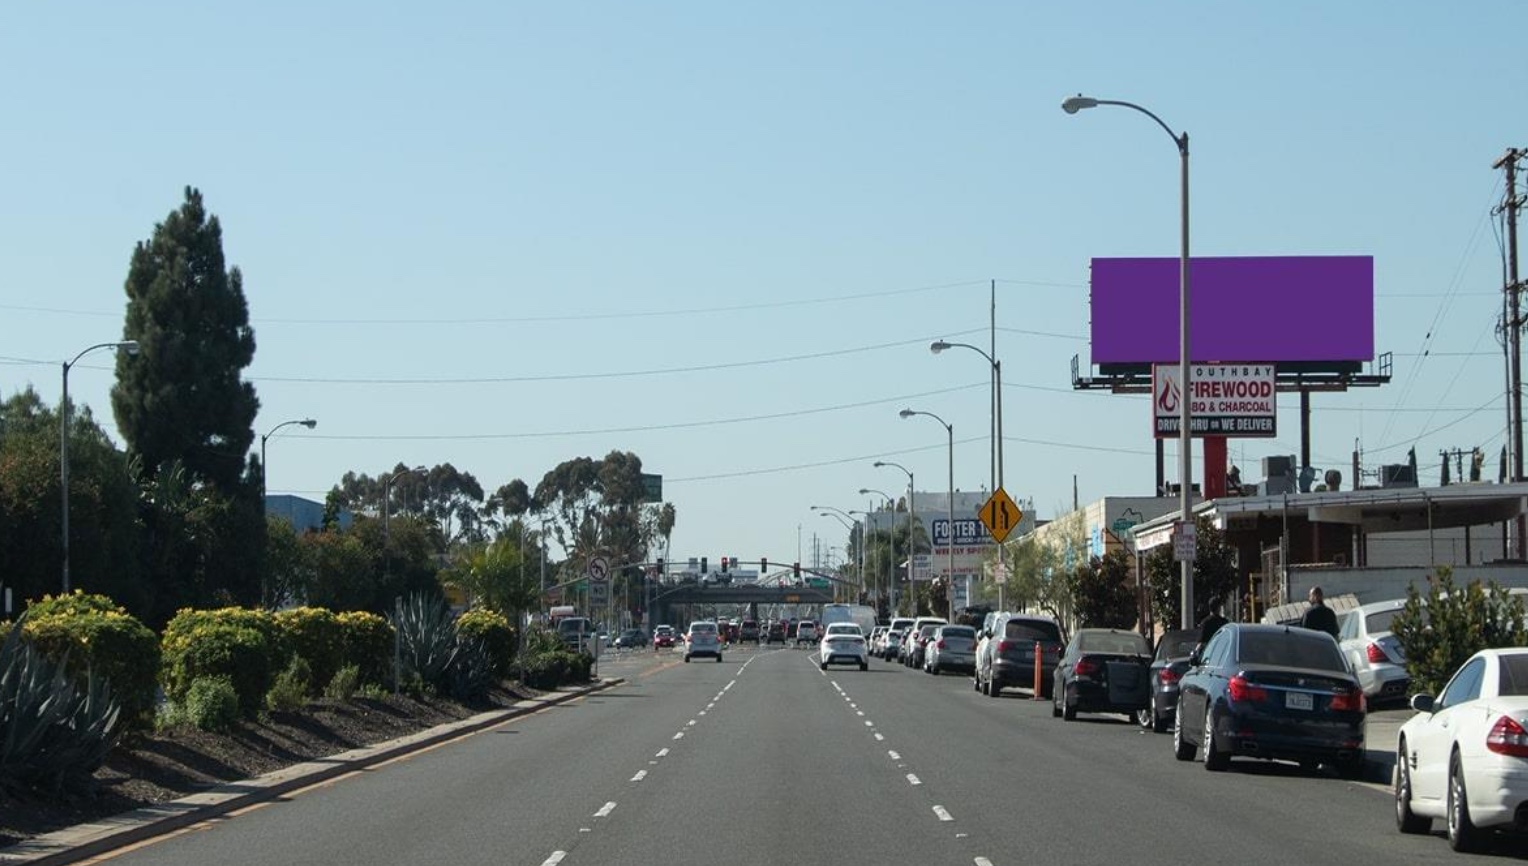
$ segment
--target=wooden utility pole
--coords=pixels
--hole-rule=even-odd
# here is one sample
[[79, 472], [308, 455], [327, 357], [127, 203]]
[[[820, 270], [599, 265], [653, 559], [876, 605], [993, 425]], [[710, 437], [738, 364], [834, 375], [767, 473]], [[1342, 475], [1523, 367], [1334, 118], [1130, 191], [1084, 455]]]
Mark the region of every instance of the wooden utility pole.
[[[1505, 214], [1507, 229], [1506, 251], [1507, 257], [1507, 277], [1504, 289], [1508, 298], [1509, 316], [1508, 329], [1510, 364], [1509, 377], [1511, 422], [1510, 439], [1512, 446], [1512, 482], [1524, 480], [1523, 426], [1521, 378], [1521, 333], [1523, 321], [1521, 313], [1520, 296], [1523, 287], [1519, 278], [1517, 234], [1517, 215], [1524, 203], [1524, 197], [1517, 192], [1517, 167], [1528, 152], [1519, 148], [1509, 148], [1503, 156], [1493, 164], [1493, 168], [1505, 171], [1505, 196], [1498, 212]], [[1528, 522], [1521, 513], [1516, 520], [1513, 556], [1519, 559], [1525, 558], [1524, 536], [1528, 533]]]

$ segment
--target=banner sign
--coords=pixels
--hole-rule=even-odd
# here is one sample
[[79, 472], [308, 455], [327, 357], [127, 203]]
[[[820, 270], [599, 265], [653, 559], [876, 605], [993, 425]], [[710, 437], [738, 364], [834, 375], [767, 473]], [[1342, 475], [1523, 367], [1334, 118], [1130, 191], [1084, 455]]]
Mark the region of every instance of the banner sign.
[[[1277, 435], [1276, 412], [1275, 364], [1192, 364], [1190, 406], [1191, 434], [1196, 436], [1255, 437], [1273, 437]], [[1152, 404], [1155, 438], [1174, 438], [1178, 436], [1183, 393], [1179, 364], [1158, 364], [1153, 366]]]

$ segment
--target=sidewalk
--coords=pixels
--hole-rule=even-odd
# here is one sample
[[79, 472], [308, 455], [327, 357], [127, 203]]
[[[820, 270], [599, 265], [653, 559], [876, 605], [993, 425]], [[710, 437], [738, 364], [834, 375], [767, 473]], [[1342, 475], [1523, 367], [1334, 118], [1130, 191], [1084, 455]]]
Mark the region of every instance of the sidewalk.
[[510, 707], [493, 710], [394, 740], [287, 767], [262, 776], [230, 783], [192, 796], [39, 836], [0, 851], [0, 866], [52, 866], [80, 861], [140, 842], [346, 774], [490, 728], [517, 717], [626, 683], [622, 676], [585, 686], [559, 689], [540, 698], [522, 700]]
[[1399, 728], [1416, 713], [1409, 708], [1372, 711], [1367, 716], [1365, 738], [1367, 765], [1363, 781], [1389, 786], [1393, 783], [1392, 775], [1396, 760], [1395, 749]]

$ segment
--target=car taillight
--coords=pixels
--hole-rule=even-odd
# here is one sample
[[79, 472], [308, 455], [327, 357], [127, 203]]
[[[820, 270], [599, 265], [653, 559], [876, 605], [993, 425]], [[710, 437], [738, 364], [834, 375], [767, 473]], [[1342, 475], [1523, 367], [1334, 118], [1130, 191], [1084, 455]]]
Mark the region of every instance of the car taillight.
[[936, 642], [936, 648], [941, 649], [945, 649], [945, 642], [942, 638]]
[[1164, 667], [1159, 674], [1160, 681], [1164, 684], [1172, 684], [1177, 682], [1181, 679], [1181, 675], [1177, 672], [1170, 668]]
[[1372, 663], [1384, 663], [1388, 661], [1388, 657], [1379, 644], [1375, 642], [1368, 643], [1367, 650], [1366, 649], [1368, 661]]
[[1101, 671], [1101, 666], [1096, 660], [1085, 658], [1078, 661], [1075, 667], [1075, 674], [1079, 676], [1090, 676], [1095, 675]]
[[1366, 708], [1366, 697], [1361, 689], [1354, 689], [1333, 695], [1329, 708], [1336, 711], [1353, 711], [1364, 712]]
[[1014, 646], [1007, 640], [1000, 640], [997, 645], [997, 651], [1000, 653], [1008, 653]]
[[1486, 743], [1489, 750], [1496, 753], [1516, 757], [1528, 757], [1528, 730], [1510, 716], [1501, 716], [1489, 732]]
[[1269, 698], [1265, 688], [1253, 684], [1243, 676], [1238, 675], [1229, 680], [1229, 696], [1232, 701], [1265, 701]]

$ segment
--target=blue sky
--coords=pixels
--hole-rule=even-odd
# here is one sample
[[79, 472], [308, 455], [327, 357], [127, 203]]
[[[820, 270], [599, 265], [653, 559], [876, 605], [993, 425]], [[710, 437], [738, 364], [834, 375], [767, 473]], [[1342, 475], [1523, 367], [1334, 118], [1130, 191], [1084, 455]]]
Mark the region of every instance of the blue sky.
[[[1494, 334], [1503, 270], [1492, 210], [1505, 191], [1492, 163], [1511, 145], [1528, 145], [1520, 112], [1528, 71], [1500, 35], [1519, 4], [1355, 3], [659, 3], [209, 4], [21, 3], [0, 14], [0, 72], [8, 83], [0, 208], [0, 390], [59, 397], [59, 362], [92, 343], [120, 337], [129, 252], [196, 185], [223, 223], [228, 261], [242, 268], [258, 349], [249, 377], [263, 402], [256, 437], [286, 419], [317, 417], [316, 431], [287, 426], [269, 442], [269, 490], [319, 498], [346, 472], [451, 462], [492, 489], [517, 476], [533, 484], [558, 461], [634, 450], [678, 509], [673, 555], [811, 560], [812, 536], [842, 547], [846, 532], [808, 507], [866, 508], [860, 488], [902, 491], [906, 477], [873, 461], [903, 462], [926, 490], [947, 485], [945, 431], [928, 418], [898, 419], [903, 406], [938, 413], [955, 425], [955, 487], [972, 491], [989, 483], [987, 368], [972, 352], [928, 353], [933, 338], [987, 343], [989, 283], [997, 280], [997, 350], [1005, 371], [1006, 488], [1050, 519], [1079, 499], [1150, 494], [1154, 473], [1146, 400], [1072, 391], [1070, 358], [1088, 359], [1087, 263], [1092, 256], [1175, 256], [1178, 248], [1178, 162], [1171, 142], [1148, 119], [1118, 108], [1063, 115], [1059, 102], [1074, 92], [1143, 103], [1193, 139], [1193, 248], [1196, 255], [1368, 254], [1376, 258], [1376, 347], [1394, 353], [1394, 382], [1384, 388], [1315, 396], [1314, 464], [1348, 475], [1355, 440], [1369, 469], [1417, 451], [1425, 481], [1436, 479], [1439, 449], [1484, 447], [1494, 460], [1504, 440], [1503, 362]], [[114, 432], [109, 403], [111, 357], [101, 353], [71, 372], [71, 393]], [[1231, 456], [1253, 477], [1260, 456], [1298, 452], [1296, 398], [1282, 397], [1279, 439], [1232, 441]], [[1302, 328], [1322, 328], [1321, 309], [1293, 311]], [[1272, 297], [1246, 309], [1249, 322], [1277, 309]]]

